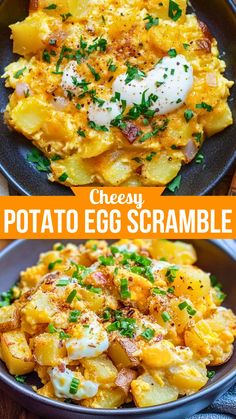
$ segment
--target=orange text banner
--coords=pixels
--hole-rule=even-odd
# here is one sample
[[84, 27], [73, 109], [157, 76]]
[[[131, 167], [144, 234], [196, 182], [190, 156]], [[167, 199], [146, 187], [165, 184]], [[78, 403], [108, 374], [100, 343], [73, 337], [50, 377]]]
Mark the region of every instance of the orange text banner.
[[76, 196], [56, 197], [0, 197], [0, 239], [30, 238], [41, 239], [53, 238], [57, 239], [94, 238], [132, 238], [136, 237], [157, 238], [236, 238], [236, 197], [194, 197], [160, 196], [156, 188], [102, 188], [96, 187], [92, 188], [76, 188]]

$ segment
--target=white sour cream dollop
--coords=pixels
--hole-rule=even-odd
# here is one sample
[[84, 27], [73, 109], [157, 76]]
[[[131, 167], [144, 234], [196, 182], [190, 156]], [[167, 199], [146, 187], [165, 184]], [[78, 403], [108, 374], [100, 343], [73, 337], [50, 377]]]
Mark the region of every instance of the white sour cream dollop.
[[89, 380], [80, 380], [77, 390], [75, 394], [71, 394], [70, 389], [71, 383], [74, 377], [73, 371], [72, 371], [65, 367], [62, 370], [57, 367], [53, 367], [49, 372], [50, 377], [54, 390], [56, 396], [60, 398], [71, 398], [75, 400], [80, 400], [86, 398], [94, 397], [98, 390], [98, 384], [95, 383]]

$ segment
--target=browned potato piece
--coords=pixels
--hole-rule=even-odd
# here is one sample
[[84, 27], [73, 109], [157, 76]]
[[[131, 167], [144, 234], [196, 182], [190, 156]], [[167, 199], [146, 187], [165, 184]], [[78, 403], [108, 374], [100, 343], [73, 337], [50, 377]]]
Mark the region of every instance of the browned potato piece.
[[65, 347], [61, 342], [59, 338], [58, 334], [43, 333], [33, 339], [32, 340], [32, 350], [35, 358], [38, 364], [44, 366], [44, 365], [49, 366], [57, 366], [61, 359], [63, 359], [66, 355], [66, 351]]
[[82, 400], [80, 403], [82, 406], [94, 408], [108, 408], [106, 409], [112, 408], [112, 409], [120, 407], [125, 401], [125, 396], [124, 391], [117, 387], [115, 388], [105, 388], [99, 389], [97, 393], [94, 397]]
[[0, 332], [3, 332], [11, 330], [16, 329], [19, 327], [19, 313], [17, 307], [14, 305], [10, 305], [8, 306], [2, 307], [0, 310]]
[[115, 382], [116, 385], [124, 391], [125, 395], [128, 395], [129, 391], [130, 391], [131, 383], [137, 376], [137, 372], [131, 369], [127, 368], [122, 368], [119, 372]]
[[134, 355], [137, 350], [135, 343], [128, 339], [119, 337], [116, 336], [114, 340], [110, 345], [108, 352], [109, 357], [110, 357], [115, 365], [118, 369], [133, 367], [138, 366], [140, 362], [137, 356]]
[[29, 373], [33, 371], [34, 367], [34, 363], [32, 359], [32, 354], [30, 349], [26, 340], [25, 334], [19, 330], [14, 331], [6, 332], [1, 335], [1, 346], [2, 358], [6, 365], [9, 371], [13, 375], [20, 375]]

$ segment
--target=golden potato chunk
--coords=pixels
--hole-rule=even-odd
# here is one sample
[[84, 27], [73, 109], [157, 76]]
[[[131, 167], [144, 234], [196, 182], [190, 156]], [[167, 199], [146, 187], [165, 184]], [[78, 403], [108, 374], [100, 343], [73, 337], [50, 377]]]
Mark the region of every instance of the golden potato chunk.
[[190, 265], [196, 262], [197, 258], [195, 250], [192, 245], [179, 241], [174, 242], [167, 240], [161, 240], [153, 239], [151, 245], [150, 250], [152, 258], [158, 259], [165, 258], [165, 260], [171, 263], [178, 264], [183, 264]]
[[115, 365], [118, 369], [138, 366], [140, 362], [137, 356], [135, 356], [135, 352], [137, 351], [137, 348], [134, 342], [133, 343], [130, 339], [119, 337], [115, 337], [115, 338], [111, 343], [108, 350], [108, 354], [109, 356], [112, 360]]
[[32, 359], [32, 354], [24, 333], [19, 330], [4, 332], [1, 336], [1, 347], [2, 359], [6, 364], [9, 371], [12, 375], [20, 375], [29, 373], [33, 371], [34, 367], [34, 363]]
[[139, 376], [136, 380], [132, 381], [131, 386], [131, 391], [134, 398], [135, 403], [137, 407], [144, 407], [156, 405], [173, 401], [178, 398], [178, 392], [176, 388], [168, 384], [161, 385], [155, 381], [148, 373]]
[[42, 12], [38, 12], [37, 14], [34, 14], [28, 17], [24, 20], [20, 22], [10, 25], [10, 28], [12, 32], [13, 44], [13, 52], [22, 55], [27, 55], [32, 53], [36, 53], [40, 49], [44, 47], [43, 41], [46, 39], [50, 32], [49, 24], [49, 17]]
[[19, 318], [19, 312], [16, 306], [14, 305], [11, 305], [0, 308], [0, 332], [9, 331], [18, 328], [20, 319]]
[[63, 359], [67, 355], [65, 347], [61, 340], [59, 339], [58, 334], [43, 333], [39, 335], [32, 339], [31, 344], [32, 351], [37, 363], [42, 366], [46, 365], [47, 366], [57, 366], [61, 359]]
[[114, 383], [117, 377], [118, 372], [116, 368], [111, 361], [106, 355], [100, 355], [99, 357], [95, 358], [82, 359], [81, 362], [82, 366], [85, 368], [84, 373], [84, 377], [89, 380], [94, 381], [102, 385], [103, 384], [108, 384]]
[[121, 406], [125, 401], [126, 397], [122, 389], [121, 389], [117, 387], [115, 388], [111, 388], [107, 389], [103, 388], [99, 388], [98, 392], [97, 392], [96, 396], [81, 401], [81, 405], [86, 407], [99, 408], [107, 408], [105, 409], [113, 408], [117, 408]]

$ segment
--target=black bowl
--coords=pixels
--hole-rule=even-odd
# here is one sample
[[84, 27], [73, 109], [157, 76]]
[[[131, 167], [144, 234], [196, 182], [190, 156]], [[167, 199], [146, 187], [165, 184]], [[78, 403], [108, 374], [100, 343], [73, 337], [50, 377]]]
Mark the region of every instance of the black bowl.
[[[49, 417], [57, 419], [76, 419], [80, 417], [87, 419], [91, 418], [95, 419], [99, 417], [112, 417], [123, 418], [129, 416], [144, 418], [149, 418], [170, 419], [171, 416], [177, 419], [183, 419], [203, 409], [209, 405], [219, 396], [231, 387], [236, 381], [236, 372], [235, 368], [236, 360], [236, 350], [230, 360], [224, 365], [216, 368], [216, 374], [201, 391], [193, 395], [181, 398], [176, 401], [157, 406], [146, 408], [123, 408], [115, 410], [103, 409], [95, 409], [87, 408], [55, 401], [43, 397], [36, 394], [28, 384], [19, 384], [8, 372], [3, 363], [0, 363], [0, 378], [1, 388], [7, 391], [8, 395], [28, 409], [43, 417]], [[215, 241], [199, 240], [192, 240], [199, 257], [198, 264], [201, 268], [216, 275], [218, 279], [223, 285], [224, 290], [228, 295], [225, 305], [235, 310], [235, 306], [236, 285], [235, 281], [236, 261], [236, 244], [229, 248], [227, 241], [219, 240]], [[11, 287], [18, 279], [19, 272], [37, 261], [39, 253], [50, 249], [55, 241], [51, 240], [38, 241], [36, 240], [15, 241], [0, 254], [0, 269], [1, 275], [0, 288], [0, 292], [5, 291]], [[83, 242], [78, 240], [73, 242], [77, 244]]]
[[[72, 195], [71, 189], [56, 183], [49, 182], [45, 173], [38, 172], [30, 163], [26, 162], [26, 156], [32, 148], [30, 142], [21, 135], [8, 129], [3, 120], [3, 113], [7, 103], [9, 92], [4, 86], [4, 81], [0, 79], [0, 170], [7, 178], [14, 188], [24, 195]], [[204, 164], [199, 165], [193, 162], [181, 169], [182, 178], [181, 185], [175, 195], [206, 195], [211, 191], [236, 161], [236, 148], [235, 144], [236, 126], [234, 125], [205, 142], [202, 149], [205, 159]], [[212, 33], [218, 40], [221, 54], [227, 65], [226, 76], [232, 80], [236, 79], [236, 70], [235, 66], [236, 56], [236, 46], [235, 42], [236, 30], [236, 6], [233, 0], [192, 0], [192, 8], [203, 21], [207, 23]], [[14, 56], [11, 51], [12, 47], [8, 25], [27, 16], [28, 0], [19, 0], [13, 4], [12, 0], [0, 0], [0, 43], [1, 47], [0, 64], [0, 74], [2, 74], [5, 66], [13, 60]], [[236, 86], [231, 91], [229, 103], [236, 120]], [[173, 195], [170, 191], [166, 190], [163, 195]]]

